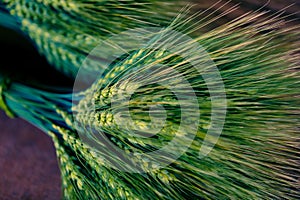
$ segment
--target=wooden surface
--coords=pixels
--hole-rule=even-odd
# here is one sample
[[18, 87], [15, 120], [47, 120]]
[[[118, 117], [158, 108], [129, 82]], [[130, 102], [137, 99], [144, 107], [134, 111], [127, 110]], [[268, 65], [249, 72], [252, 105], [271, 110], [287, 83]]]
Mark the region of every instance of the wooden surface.
[[[51, 140], [45, 134], [26, 122], [20, 119], [9, 119], [0, 111], [0, 200], [12, 200], [16, 199], [33, 200], [49, 199], [51, 200], [60, 199], [61, 195], [60, 182], [60, 175], [58, 167], [54, 148]], [[218, 22], [221, 24], [240, 15], [245, 12], [250, 10], [254, 10], [265, 4], [266, 0], [246, 0], [242, 1], [234, 0], [227, 6], [231, 6], [237, 3], [241, 3], [239, 9]], [[300, 12], [300, 1], [296, 0], [271, 0], [265, 9], [270, 9], [272, 13], [294, 3], [296, 4], [287, 9], [288, 14]], [[204, 9], [211, 5], [216, 0], [191, 0], [198, 5], [197, 10]], [[21, 43], [10, 36], [8, 40], [2, 37], [0, 40], [0, 44], [5, 40], [7, 45], [13, 43], [15, 49]], [[14, 55], [19, 57], [24, 54], [16, 52]], [[299, 13], [294, 15], [300, 17]], [[20, 48], [25, 47], [22, 44]], [[4, 59], [3, 55], [0, 60]], [[221, 3], [227, 2], [224, 0]]]
[[44, 199], [55, 200], [60, 199], [61, 193], [60, 175], [56, 156], [52, 141], [44, 133], [21, 119], [11, 119], [6, 117], [4, 113], [0, 110], [0, 188], [0, 200], [13, 200], [17, 199], [28, 200], [46, 200]]

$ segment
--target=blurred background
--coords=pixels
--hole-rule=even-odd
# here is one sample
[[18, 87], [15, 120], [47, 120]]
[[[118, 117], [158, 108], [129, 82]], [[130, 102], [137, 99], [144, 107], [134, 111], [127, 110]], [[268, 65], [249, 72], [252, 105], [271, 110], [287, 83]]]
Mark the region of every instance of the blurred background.
[[[36, 128], [21, 119], [11, 119], [6, 116], [4, 112], [0, 111], [0, 200], [5, 200], [22, 199], [26, 200], [35, 199], [60, 199], [61, 195], [61, 182], [59, 170], [54, 147], [50, 138], [45, 134]], [[22, 80], [31, 79], [36, 79], [36, 81], [46, 82], [52, 84], [64, 84], [71, 85], [72, 81], [54, 71], [40, 55], [36, 51], [34, 47], [25, 38], [10, 30], [0, 27], [0, 44], [2, 52], [0, 55], [0, 70], [10, 69], [10, 74], [17, 70], [19, 75], [21, 70]], [[290, 19], [294, 19], [293, 24], [300, 24], [300, 12], [300, 0], [245, 0], [241, 1], [237, 0], [232, 0], [228, 5], [223, 8], [225, 9], [238, 3], [240, 6], [238, 10], [229, 14], [210, 27], [215, 27], [237, 17], [250, 10], [255, 10], [268, 3], [263, 10], [269, 10], [274, 13], [288, 6], [285, 15], [292, 14]], [[207, 8], [218, 0], [192, 0], [191, 2], [195, 5], [194, 10], [200, 10]], [[221, 5], [228, 1], [220, 1], [219, 4]], [[56, 80], [67, 80], [62, 82]], [[44, 78], [46, 73], [47, 77]]]

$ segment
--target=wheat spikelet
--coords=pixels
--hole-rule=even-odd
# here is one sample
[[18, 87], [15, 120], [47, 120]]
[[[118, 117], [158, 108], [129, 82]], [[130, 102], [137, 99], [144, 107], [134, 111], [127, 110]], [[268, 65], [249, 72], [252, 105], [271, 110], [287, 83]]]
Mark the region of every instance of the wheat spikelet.
[[52, 1], [42, 0], [38, 1], [14, 0], [6, 0], [0, 5], [2, 9], [6, 9], [15, 19], [8, 23], [4, 17], [0, 22], [15, 29], [20, 28], [24, 34], [29, 36], [36, 46], [41, 54], [45, 55], [49, 62], [59, 70], [65, 74], [74, 78], [83, 61], [90, 51], [100, 43], [106, 36], [114, 33], [118, 33], [127, 29], [148, 25], [156, 25], [164, 22], [175, 14], [177, 5], [174, 2], [146, 0], [136, 2], [129, 0], [125, 1], [107, 0], [104, 1], [100, 0], [85, 0], [77, 1], [73, 0], [61, 1]]

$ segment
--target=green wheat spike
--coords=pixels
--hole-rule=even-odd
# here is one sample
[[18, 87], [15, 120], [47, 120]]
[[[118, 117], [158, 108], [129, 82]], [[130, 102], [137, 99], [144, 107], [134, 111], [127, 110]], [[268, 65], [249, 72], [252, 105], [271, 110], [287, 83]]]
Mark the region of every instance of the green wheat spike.
[[23, 0], [3, 0], [0, 6], [8, 11], [16, 19], [8, 23], [7, 18], [1, 18], [0, 23], [6, 26], [9, 26], [15, 29], [19, 27], [35, 44], [41, 54], [45, 55], [49, 62], [61, 72], [74, 78], [83, 61], [90, 51], [95, 47], [106, 37], [112, 34], [115, 34], [128, 29], [135, 28], [147, 25], [157, 26], [159, 24], [161, 25], [173, 16], [180, 4], [173, 1], [167, 1], [145, 0], [136, 1], [128, 0], [124, 1], [110, 0], [68, 0], [64, 1], [58, 0], [51, 1], [45, 0], [35, 0], [31, 1]]
[[[300, 120], [299, 79], [299, 54], [298, 27], [283, 27], [284, 19], [262, 13], [250, 12], [229, 23], [200, 35], [195, 40], [204, 47], [223, 78], [227, 100], [227, 113], [224, 128], [212, 151], [204, 158], [199, 158], [199, 152], [205, 140], [210, 125], [212, 104], [210, 93], [201, 73], [190, 64], [194, 61], [203, 65], [202, 72], [209, 73], [213, 65], [209, 63], [204, 65], [203, 57], [198, 57], [188, 43], [178, 43], [178, 51], [174, 53], [165, 50], [170, 43], [177, 42], [160, 33], [154, 34], [150, 43], [143, 48], [135, 50], [112, 63], [102, 76], [87, 89], [76, 94], [63, 94], [55, 92], [55, 88], [49, 91], [42, 90], [12, 82], [1, 95], [8, 108], [14, 113], [39, 127], [51, 136], [54, 141], [62, 172], [64, 197], [68, 199], [299, 199], [299, 130]], [[196, 116], [188, 94], [193, 91], [196, 96], [197, 106], [201, 113], [193, 141], [182, 155], [173, 162], [171, 158], [177, 153], [177, 146], [182, 146], [193, 134], [188, 125], [179, 130], [182, 121], [192, 126]], [[172, 162], [161, 168], [148, 153], [161, 149], [173, 141], [177, 133], [179, 138], [174, 145], [154, 158], [164, 163]], [[174, 85], [185, 98], [180, 99], [168, 88], [159, 83]], [[186, 22], [180, 18], [168, 27], [179, 31]], [[207, 21], [203, 13], [201, 21], [192, 25], [192, 30], [204, 27]], [[166, 120], [161, 127], [159, 121], [152, 123], [152, 114], [159, 118], [165, 114]], [[190, 118], [181, 119], [182, 105], [188, 110]], [[80, 136], [84, 136], [97, 146], [88, 145]], [[182, 50], [190, 53], [188, 59], [181, 57]], [[158, 51], [152, 47], [159, 41], [163, 41]], [[223, 105], [217, 104], [217, 112], [222, 112]], [[178, 73], [188, 82], [178, 81]], [[140, 137], [150, 135], [154, 129], [156, 134], [151, 137]], [[165, 109], [151, 110], [151, 106]], [[144, 173], [131, 173], [137, 169]], [[186, 90], [190, 84], [193, 90]], [[211, 135], [212, 140], [218, 136]]]

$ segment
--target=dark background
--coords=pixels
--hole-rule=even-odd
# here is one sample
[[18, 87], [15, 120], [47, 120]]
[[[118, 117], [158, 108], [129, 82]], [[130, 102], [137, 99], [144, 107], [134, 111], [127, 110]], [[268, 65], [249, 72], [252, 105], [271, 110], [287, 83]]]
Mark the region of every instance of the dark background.
[[[0, 111], [0, 200], [7, 200], [22, 199], [26, 200], [45, 199], [60, 199], [61, 195], [61, 183], [59, 170], [54, 148], [51, 139], [39, 130], [21, 119], [10, 119], [5, 116], [4, 112]], [[0, 43], [1, 47], [0, 60], [0, 70], [6, 68], [21, 71], [27, 80], [36, 77], [43, 77], [42, 79], [48, 83], [56, 82], [58, 80], [65, 80], [65, 77], [59, 75], [46, 63], [45, 59], [41, 58], [30, 43], [24, 38], [14, 32], [0, 27]], [[240, 2], [240, 8], [217, 22], [214, 26], [221, 24], [242, 14], [247, 11], [257, 9], [268, 1], [256, 0], [245, 0], [243, 1], [233, 0], [226, 8]], [[293, 3], [296, 4], [287, 9], [286, 14], [296, 13], [300, 11], [300, 1], [294, 0], [271, 0], [265, 9], [270, 9], [273, 13]], [[198, 10], [207, 8], [216, 1], [206, 0], [194, 0], [191, 2], [198, 4], [193, 8]], [[299, 14], [294, 14], [293, 19], [300, 16]], [[299, 18], [293, 22], [299, 25]], [[225, 2], [227, 1], [222, 1], [220, 5]], [[47, 79], [44, 78], [47, 73]]]

